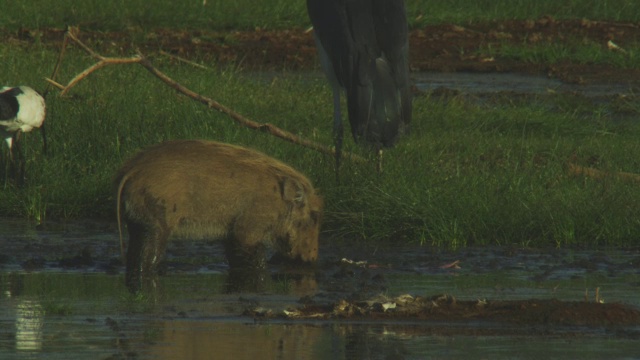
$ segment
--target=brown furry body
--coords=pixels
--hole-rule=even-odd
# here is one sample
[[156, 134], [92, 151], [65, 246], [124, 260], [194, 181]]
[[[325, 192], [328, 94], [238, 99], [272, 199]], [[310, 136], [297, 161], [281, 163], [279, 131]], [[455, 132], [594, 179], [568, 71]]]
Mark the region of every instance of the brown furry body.
[[250, 254], [266, 243], [273, 244], [280, 254], [287, 258], [313, 262], [317, 259], [319, 230], [323, 203], [306, 177], [285, 164], [256, 151], [222, 143], [198, 140], [178, 140], [161, 143], [143, 150], [124, 163], [115, 178], [119, 229], [122, 214], [127, 225], [129, 234], [129, 244], [126, 257], [126, 282], [130, 289], [139, 291], [141, 279], [155, 273], [157, 264], [163, 258], [168, 238], [173, 235], [192, 238], [222, 238], [226, 240], [227, 257], [232, 267], [237, 264], [237, 249]]

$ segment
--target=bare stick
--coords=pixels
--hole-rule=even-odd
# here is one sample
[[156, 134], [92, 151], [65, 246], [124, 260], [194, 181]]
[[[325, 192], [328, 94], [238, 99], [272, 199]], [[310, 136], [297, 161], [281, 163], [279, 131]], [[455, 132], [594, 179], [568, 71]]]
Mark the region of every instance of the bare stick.
[[[168, 85], [185, 95], [212, 108], [228, 115], [235, 121], [240, 124], [251, 129], [263, 131], [288, 141], [328, 154], [334, 155], [334, 150], [323, 145], [301, 137], [281, 129], [269, 123], [259, 123], [251, 120], [214, 100], [196, 93], [176, 82], [153, 66], [146, 58], [141, 57], [139, 63], [155, 76]], [[364, 161], [364, 159], [355, 155], [351, 155], [352, 160], [357, 160]]]
[[45, 78], [45, 82], [46, 80], [47, 82], [60, 90], [64, 90], [65, 88], [65, 86], [49, 78]]
[[55, 82], [65, 51], [68, 44], [68, 36], [65, 34], [62, 45], [61, 50], [59, 54], [58, 59], [55, 66], [50, 79], [45, 78], [49, 83], [45, 89], [44, 94], [43, 92], [43, 97], [46, 98], [50, 89], [49, 85], [53, 85], [61, 89], [58, 85], [62, 86], [56, 82]]
[[93, 65], [86, 69], [71, 80], [67, 85], [60, 95], [63, 96], [74, 86], [80, 81], [86, 77], [93, 72], [105, 66], [110, 65], [117, 64], [121, 64], [140, 63], [140, 57], [133, 57], [131, 58], [104, 58], [97, 63]]
[[576, 165], [572, 163], [568, 163], [568, 167], [567, 169], [570, 175], [575, 175], [588, 177], [599, 180], [604, 180], [610, 178], [616, 178], [631, 182], [640, 183], [640, 174], [631, 173], [625, 172], [611, 172], [603, 171], [598, 169]]
[[[165, 74], [153, 66], [147, 58], [141, 54], [128, 58], [111, 58], [102, 56], [94, 51], [78, 39], [76, 35], [77, 29], [71, 27], [67, 32], [67, 36], [81, 47], [94, 58], [98, 59], [98, 62], [83, 71], [77, 75], [65, 86], [59, 84], [53, 80], [47, 79], [48, 82], [61, 89], [61, 95], [65, 95], [70, 89], [92, 73], [101, 68], [109, 65], [124, 64], [138, 64], [142, 66], [159, 79], [177, 91], [189, 97], [229, 116], [236, 122], [251, 129], [266, 132], [272, 135], [293, 143], [301, 145], [319, 152], [335, 156], [335, 149], [299, 136], [268, 123], [259, 123], [251, 120], [231, 109], [210, 98], [201, 95], [189, 89], [175, 81]], [[367, 161], [363, 157], [353, 154], [344, 154], [346, 158], [358, 162], [363, 162]]]
[[98, 59], [103, 61], [104, 57], [98, 54], [78, 39], [76, 35], [79, 31], [79, 29], [75, 27], [70, 27], [67, 32], [66, 35], [67, 36], [73, 40], [87, 52], [93, 57], [97, 58]]
[[159, 53], [163, 55], [185, 63], [190, 65], [194, 67], [200, 68], [206, 70], [211, 69], [205, 66], [189, 60], [166, 52], [161, 50]]

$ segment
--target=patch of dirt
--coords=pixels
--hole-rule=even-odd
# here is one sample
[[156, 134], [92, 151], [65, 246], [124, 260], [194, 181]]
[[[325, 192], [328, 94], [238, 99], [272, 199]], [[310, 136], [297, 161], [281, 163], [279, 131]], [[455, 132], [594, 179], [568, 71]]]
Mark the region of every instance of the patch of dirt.
[[[531, 74], [543, 74], [571, 83], [601, 83], [628, 82], [632, 79], [640, 79], [640, 71], [635, 69], [623, 69], [608, 65], [594, 64], [556, 63], [552, 64], [523, 62], [509, 57], [489, 57], [486, 48], [499, 49], [505, 45], [534, 46], [541, 44], [574, 44], [597, 45], [609, 50], [609, 41], [623, 49], [636, 44], [640, 35], [640, 25], [631, 23], [618, 23], [583, 19], [569, 20], [557, 20], [551, 17], [544, 17], [536, 20], [519, 20], [497, 21], [461, 25], [443, 24], [414, 29], [410, 33], [410, 64], [412, 71], [455, 72], [515, 72]], [[106, 32], [81, 29], [79, 37], [103, 54], [133, 55], [137, 49], [148, 55], [163, 51], [173, 55], [205, 62], [210, 61], [222, 65], [231, 65], [250, 70], [305, 70], [319, 67], [312, 33], [303, 29], [238, 31], [220, 32], [197, 30], [156, 29], [150, 32], [134, 29], [118, 32]], [[64, 34], [64, 29], [24, 29], [14, 32], [0, 31], [3, 41], [18, 45], [29, 46], [37, 41], [46, 45], [60, 47]]]
[[[505, 323], [529, 325], [577, 326], [596, 327], [618, 325], [640, 325], [640, 310], [623, 304], [606, 304], [597, 302], [577, 301], [563, 301], [552, 299], [459, 301], [450, 295], [441, 295], [429, 297], [413, 296], [407, 294], [394, 298], [378, 297], [363, 301], [351, 301], [343, 300], [327, 305], [306, 304], [302, 307], [273, 315], [290, 319], [332, 319], [409, 320], [459, 322], [467, 322], [481, 320], [496, 323]], [[246, 315], [256, 315], [249, 309]]]

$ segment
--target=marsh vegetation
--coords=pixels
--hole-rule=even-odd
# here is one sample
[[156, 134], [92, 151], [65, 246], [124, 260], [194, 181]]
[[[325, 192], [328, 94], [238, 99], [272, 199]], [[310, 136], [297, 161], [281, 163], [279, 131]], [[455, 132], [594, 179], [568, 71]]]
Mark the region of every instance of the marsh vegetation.
[[[117, 167], [136, 150], [168, 139], [203, 138], [252, 147], [281, 160], [309, 176], [325, 198], [326, 212], [323, 229], [327, 236], [351, 240], [410, 242], [449, 247], [489, 244], [539, 246], [565, 246], [634, 245], [640, 236], [638, 184], [615, 175], [619, 172], [640, 173], [638, 112], [637, 85], [632, 79], [637, 70], [638, 43], [632, 39], [638, 28], [631, 23], [639, 10], [627, 1], [576, 1], [570, 6], [550, 1], [493, 2], [473, 7], [449, 5], [445, 10], [439, 2], [417, 1], [408, 3], [413, 41], [425, 34], [451, 43], [439, 54], [422, 52], [422, 42], [412, 48], [415, 70], [464, 70], [464, 64], [453, 69], [446, 67], [447, 57], [475, 64], [474, 71], [508, 69], [568, 79], [587, 86], [608, 81], [619, 81], [628, 91], [597, 96], [549, 91], [538, 95], [507, 92], [470, 95], [448, 89], [415, 93], [412, 133], [395, 148], [384, 153], [384, 173], [377, 175], [373, 163], [345, 163], [340, 185], [334, 182], [333, 158], [236, 125], [228, 117], [176, 93], [138, 66], [114, 66], [101, 69], [61, 98], [54, 89], [47, 96], [50, 155], [42, 154], [40, 136], [25, 135], [26, 185], [20, 188], [9, 183], [0, 194], [0, 215], [37, 220], [88, 217], [114, 219], [115, 209], [111, 180]], [[98, 8], [94, 2], [62, 2], [10, 3], [0, 16], [7, 41], [0, 43], [0, 70], [5, 84], [29, 84], [42, 92], [56, 62], [66, 23], [80, 26], [90, 44], [108, 56], [131, 56], [138, 44], [156, 66], [190, 89], [212, 98], [256, 121], [267, 122], [323, 144], [331, 144], [331, 99], [328, 85], [317, 67], [311, 34], [303, 33], [308, 23], [303, 2], [278, 0], [256, 9], [238, 2], [180, 3], [165, 2], [153, 9], [143, 1]], [[63, 83], [94, 62], [81, 49], [69, 47], [57, 78]], [[246, 47], [260, 43], [295, 44], [301, 53], [297, 58], [246, 52]], [[569, 162], [611, 174], [601, 179], [573, 175], [566, 169]], [[159, 53], [163, 47], [207, 68], [195, 67]], [[371, 157], [349, 139], [344, 150]], [[603, 39], [611, 35], [624, 52], [610, 50]], [[240, 48], [245, 52], [224, 58], [218, 50]], [[468, 46], [473, 33], [484, 39], [473, 49]], [[560, 37], [557, 33], [569, 32], [570, 24], [579, 36]], [[607, 79], [592, 77], [597, 73], [613, 75]], [[199, 44], [218, 44], [214, 51]], [[533, 33], [543, 39], [532, 43]], [[447, 50], [458, 49], [454, 56]]]

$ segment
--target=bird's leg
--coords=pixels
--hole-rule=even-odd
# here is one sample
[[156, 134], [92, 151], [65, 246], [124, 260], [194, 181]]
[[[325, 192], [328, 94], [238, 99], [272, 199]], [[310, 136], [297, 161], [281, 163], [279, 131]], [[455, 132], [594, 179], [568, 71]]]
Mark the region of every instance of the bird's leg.
[[335, 165], [336, 181], [339, 182], [339, 172], [341, 156], [343, 139], [343, 130], [341, 113], [340, 106], [340, 92], [339, 88], [334, 87], [333, 91], [334, 113], [334, 117], [333, 132], [335, 148]]
[[15, 185], [19, 187], [24, 185], [25, 179], [25, 165], [26, 161], [23, 153], [20, 139], [22, 131], [19, 130], [14, 133], [13, 138], [13, 146], [10, 153], [11, 157], [10, 163], [11, 169], [10, 173]]
[[40, 128], [41, 133], [43, 141], [43, 152], [46, 156], [47, 152], [47, 143], [45, 130], [45, 126], [44, 122], [43, 122]]
[[11, 136], [6, 138], [5, 140], [8, 148], [8, 158], [4, 160], [10, 161], [13, 161], [13, 154], [12, 149], [14, 138], [12, 134]]
[[5, 164], [4, 181], [4, 189], [8, 188], [7, 187], [9, 176], [12, 171], [14, 159], [13, 156], [13, 148], [12, 150], [13, 142], [13, 133], [12, 136], [6, 138], [5, 140], [7, 144], [7, 154], [3, 156], [3, 160]]
[[11, 164], [11, 159], [10, 155], [6, 155], [8, 156], [4, 156], [3, 159], [5, 164], [4, 179], [4, 184], [3, 189], [7, 190], [6, 189], [8, 184], [8, 178], [10, 170]]
[[382, 161], [383, 151], [381, 147], [379, 147], [376, 152], [377, 156], [376, 169], [378, 174], [381, 174], [382, 172]]

